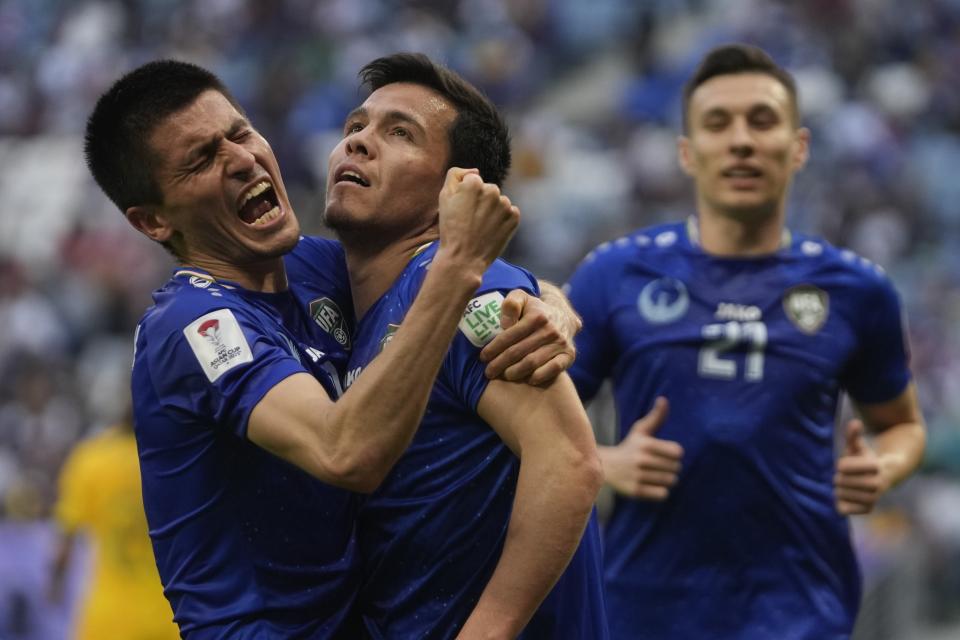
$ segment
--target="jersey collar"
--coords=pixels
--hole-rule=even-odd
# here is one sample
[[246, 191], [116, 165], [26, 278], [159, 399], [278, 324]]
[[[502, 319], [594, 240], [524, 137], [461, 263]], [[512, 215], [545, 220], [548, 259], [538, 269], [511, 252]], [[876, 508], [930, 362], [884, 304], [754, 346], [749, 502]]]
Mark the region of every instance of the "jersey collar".
[[[700, 248], [699, 224], [696, 215], [689, 215], [685, 224], [688, 239], [691, 245]], [[788, 249], [792, 243], [792, 233], [788, 228], [784, 227], [782, 231], [779, 250]]]
[[435, 241], [429, 241], [416, 248], [412, 255], [411, 254], [411, 259], [416, 257], [420, 255], [426, 251]]
[[219, 283], [217, 279], [210, 274], [198, 268], [190, 266], [174, 269], [173, 278], [182, 277], [197, 278], [208, 281], [211, 283], [216, 283], [227, 289], [232, 289], [237, 288], [234, 286], [221, 281]]

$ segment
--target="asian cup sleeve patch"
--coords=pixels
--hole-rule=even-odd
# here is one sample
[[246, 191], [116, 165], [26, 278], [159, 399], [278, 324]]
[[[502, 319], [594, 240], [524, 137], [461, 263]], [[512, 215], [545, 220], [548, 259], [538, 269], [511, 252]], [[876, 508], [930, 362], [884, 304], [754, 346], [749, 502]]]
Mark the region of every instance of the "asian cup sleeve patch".
[[460, 330], [475, 347], [481, 348], [487, 344], [497, 335], [502, 332], [501, 323], [501, 307], [504, 297], [502, 293], [495, 291], [484, 294], [473, 299], [468, 304], [459, 325]]
[[189, 344], [210, 382], [214, 382], [227, 371], [238, 365], [252, 361], [252, 352], [245, 336], [234, 314], [228, 309], [219, 309], [202, 316], [186, 327], [183, 332]]

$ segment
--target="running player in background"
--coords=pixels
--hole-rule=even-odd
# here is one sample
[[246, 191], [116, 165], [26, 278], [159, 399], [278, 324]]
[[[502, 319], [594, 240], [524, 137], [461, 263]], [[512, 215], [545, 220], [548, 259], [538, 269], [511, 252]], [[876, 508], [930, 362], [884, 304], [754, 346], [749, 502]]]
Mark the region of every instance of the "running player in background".
[[[584, 400], [593, 397], [604, 378], [612, 378], [622, 440], [617, 446], [600, 448], [606, 480], [618, 493], [605, 534], [605, 575], [611, 628], [615, 638], [824, 640], [850, 637], [860, 600], [860, 577], [846, 515], [869, 512], [878, 498], [917, 468], [924, 448], [925, 430], [910, 372], [898, 298], [889, 280], [876, 265], [818, 239], [790, 233], [785, 227], [785, 201], [791, 179], [807, 160], [809, 132], [800, 126], [794, 81], [762, 51], [751, 46], [729, 45], [710, 52], [684, 89], [684, 135], [679, 138], [680, 164], [695, 182], [696, 214], [683, 222], [646, 229], [602, 246], [587, 256], [569, 282], [569, 296], [584, 322], [572, 375]], [[840, 390], [852, 396], [860, 417], [845, 425], [843, 452], [835, 460], [834, 432]], [[870, 444], [864, 427], [876, 434]]]
[[[330, 241], [302, 238], [273, 153], [217, 77], [194, 65], [160, 60], [126, 74], [101, 97], [88, 123], [85, 152], [94, 178], [137, 230], [170, 249], [179, 265], [138, 326], [132, 378], [134, 416], [146, 513], [159, 573], [183, 636], [193, 638], [356, 638], [351, 611], [361, 574], [355, 541], [356, 493], [374, 490], [408, 444], [421, 418], [435, 376], [466, 307], [487, 268], [513, 233], [519, 213], [496, 187], [484, 185], [472, 170], [450, 169], [438, 207], [439, 231], [443, 244], [392, 348], [341, 396], [340, 375], [349, 345], [350, 323], [334, 312], [351, 306], [342, 249]], [[309, 287], [293, 278], [288, 282], [284, 256], [288, 253], [301, 262], [310, 262], [319, 276]]]
[[132, 640], [150, 640], [175, 639], [180, 637], [169, 603], [165, 599], [150, 543], [144, 511], [136, 445], [131, 423], [127, 421], [80, 442], [68, 457], [60, 474], [58, 499], [53, 513], [62, 533], [51, 577], [51, 597], [57, 601], [63, 598], [65, 577], [80, 536], [86, 536], [92, 555], [91, 572], [83, 589], [78, 613], [73, 616], [73, 637], [77, 640], [99, 640], [105, 638], [122, 638]]
[[[498, 260], [487, 270], [437, 378], [424, 419], [410, 447], [378, 489], [362, 505], [357, 529], [365, 570], [359, 604], [367, 634], [373, 638], [514, 638], [527, 626], [526, 638], [603, 638], [607, 637], [600, 578], [599, 535], [591, 508], [602, 478], [589, 422], [566, 374], [541, 388], [486, 378], [479, 357], [480, 349], [494, 338], [505, 291], [518, 287], [536, 293], [537, 282], [528, 272]], [[449, 165], [477, 167], [488, 190], [494, 191], [510, 169], [510, 151], [506, 125], [489, 100], [456, 74], [417, 54], [396, 54], [367, 64], [359, 75], [373, 93], [347, 117], [343, 138], [330, 156], [325, 219], [344, 245], [358, 324], [347, 383], [395, 353], [396, 337], [410, 319], [411, 302], [432, 274], [444, 241], [437, 242], [437, 198], [443, 198], [443, 175]]]

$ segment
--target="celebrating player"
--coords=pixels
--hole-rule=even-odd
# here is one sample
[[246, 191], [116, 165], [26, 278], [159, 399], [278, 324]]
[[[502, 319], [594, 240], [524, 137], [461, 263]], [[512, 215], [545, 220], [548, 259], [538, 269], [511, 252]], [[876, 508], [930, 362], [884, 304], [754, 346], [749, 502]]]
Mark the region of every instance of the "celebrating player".
[[[351, 307], [342, 250], [332, 242], [302, 238], [272, 151], [216, 76], [191, 64], [163, 61], [145, 65], [121, 78], [99, 101], [87, 125], [86, 156], [95, 179], [138, 231], [168, 247], [179, 266], [138, 326], [132, 381], [135, 422], [146, 513], [161, 578], [184, 637], [356, 638], [350, 614], [360, 579], [354, 528], [358, 491], [372, 491], [407, 445], [421, 417], [437, 371], [484, 271], [511, 237], [519, 213], [495, 186], [483, 185], [470, 170], [450, 169], [438, 205], [441, 246], [389, 354], [375, 362], [341, 399], [339, 374], [350, 344], [350, 323], [342, 311]], [[293, 263], [309, 261], [318, 277], [310, 284], [287, 279], [284, 255], [292, 251]]]
[[[478, 351], [495, 335], [503, 292], [516, 286], [536, 292], [536, 281], [523, 270], [498, 260], [487, 270], [437, 378], [424, 420], [410, 447], [378, 489], [361, 507], [358, 537], [366, 571], [359, 602], [367, 634], [374, 638], [515, 637], [526, 625], [529, 638], [606, 638], [599, 571], [598, 535], [595, 520], [580, 543], [602, 477], [588, 420], [567, 375], [541, 388], [485, 378]], [[475, 168], [491, 193], [508, 172], [510, 156], [506, 127], [493, 105], [462, 78], [418, 54], [398, 54], [370, 62], [360, 74], [373, 93], [346, 120], [343, 138], [330, 156], [325, 217], [345, 248], [358, 321], [348, 380], [394, 354], [397, 337], [410, 317], [412, 301], [433, 272], [444, 241], [437, 242], [437, 202], [445, 197], [444, 171], [451, 164]], [[573, 561], [546, 603], [540, 605], [573, 556]]]
[[[869, 512], [879, 497], [917, 468], [926, 436], [909, 369], [899, 303], [891, 283], [876, 265], [818, 239], [794, 234], [785, 229], [785, 202], [791, 179], [807, 160], [809, 132], [800, 126], [794, 80], [760, 49], [733, 44], [710, 52], [684, 89], [684, 134], [679, 140], [680, 164], [694, 181], [697, 214], [684, 222], [645, 229], [600, 247], [588, 255], [569, 282], [569, 296], [585, 322], [572, 375], [583, 398], [593, 397], [604, 378], [613, 378], [621, 443], [601, 450], [606, 481], [619, 493], [605, 535], [605, 575], [611, 631], [615, 638], [678, 638], [812, 640], [850, 637], [860, 599], [860, 581], [846, 514]], [[844, 451], [834, 460], [834, 425], [841, 388], [851, 395], [861, 417], [845, 426]], [[876, 434], [871, 445], [864, 436], [864, 425]]]

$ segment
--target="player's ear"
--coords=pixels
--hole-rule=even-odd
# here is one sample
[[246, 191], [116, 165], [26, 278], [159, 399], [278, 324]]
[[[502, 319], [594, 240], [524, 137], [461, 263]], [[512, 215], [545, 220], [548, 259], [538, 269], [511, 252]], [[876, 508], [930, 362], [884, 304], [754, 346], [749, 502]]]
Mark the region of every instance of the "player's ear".
[[158, 207], [150, 205], [136, 205], [126, 209], [124, 213], [129, 223], [137, 230], [153, 240], [162, 243], [167, 242], [171, 239], [175, 232], [167, 215]]
[[678, 162], [682, 170], [689, 176], [694, 176], [693, 165], [691, 157], [690, 144], [689, 138], [685, 136], [678, 136], [677, 140]]
[[794, 171], [802, 169], [805, 165], [809, 156], [810, 131], [805, 127], [801, 127], [796, 131], [793, 156], [793, 167]]

